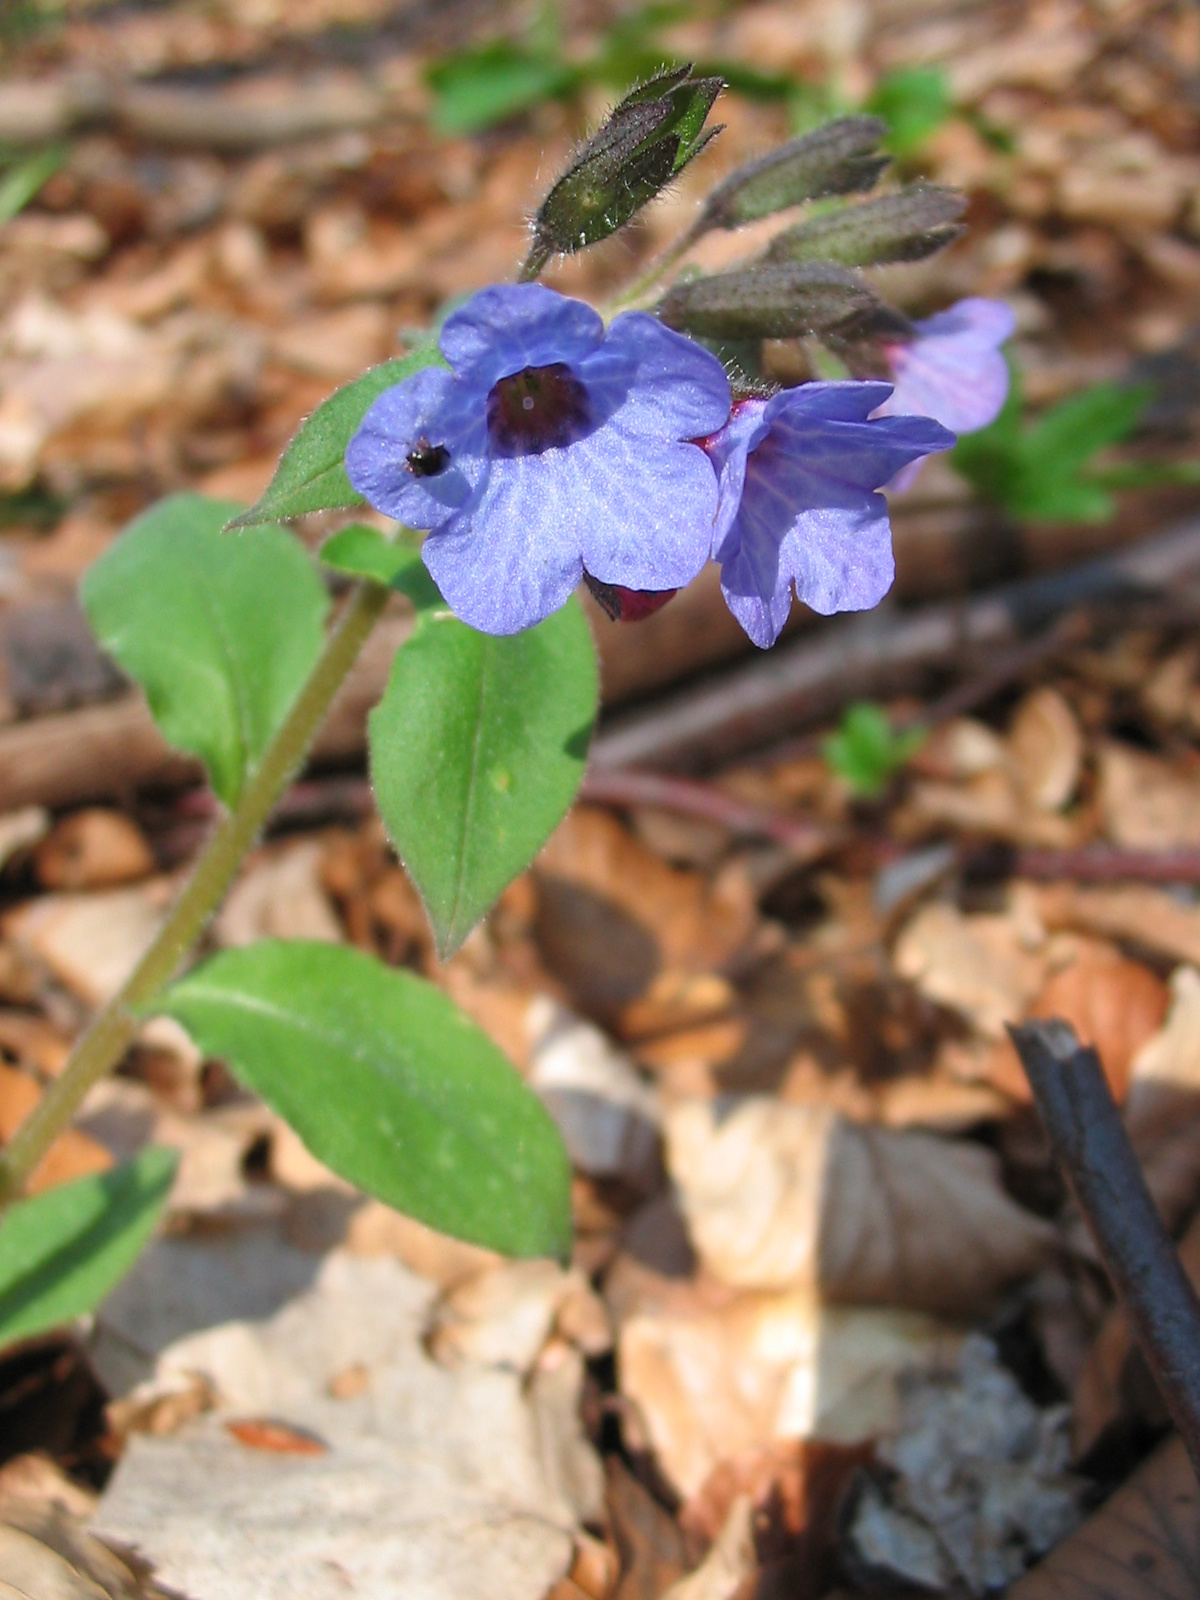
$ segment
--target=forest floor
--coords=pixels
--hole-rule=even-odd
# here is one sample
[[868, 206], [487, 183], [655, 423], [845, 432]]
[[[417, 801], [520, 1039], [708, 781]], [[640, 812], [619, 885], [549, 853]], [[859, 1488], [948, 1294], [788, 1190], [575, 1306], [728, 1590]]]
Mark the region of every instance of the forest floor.
[[[0, 1355], [0, 1572], [36, 1539], [62, 1593], [256, 1600], [263, 1595], [581, 1600], [815, 1600], [834, 1595], [1186, 1596], [1200, 1592], [1200, 1505], [1194, 1479], [1040, 1128], [1006, 1025], [1062, 1015], [1097, 1049], [1159, 1207], [1200, 1283], [1200, 535], [1195, 489], [1160, 485], [1123, 491], [1107, 521], [1022, 523], [936, 462], [895, 506], [898, 594], [867, 624], [803, 620], [773, 658], [752, 658], [705, 581], [646, 623], [619, 629], [594, 612], [607, 707], [584, 800], [453, 960], [438, 963], [417, 897], [370, 812], [361, 717], [388, 664], [370, 656], [316, 765], [289, 794], [206, 937], [212, 949], [271, 935], [346, 941], [434, 978], [502, 1047], [555, 1111], [575, 1164], [573, 1264], [513, 1263], [436, 1235], [350, 1190], [176, 1028], [154, 1022], [38, 1171], [41, 1188], [113, 1164], [153, 1138], [185, 1152], [165, 1232], [89, 1325]], [[0, 469], [0, 1139], [7, 1139], [141, 951], [212, 822], [212, 802], [87, 636], [73, 589], [125, 522], [159, 495], [184, 486], [249, 504], [301, 418], [447, 300], [514, 272], [531, 208], [634, 61], [695, 60], [729, 76], [721, 139], [629, 236], [550, 269], [553, 286], [598, 299], [679, 230], [716, 177], [826, 111], [882, 102], [916, 120], [898, 167], [966, 190], [970, 231], [945, 254], [883, 275], [889, 297], [920, 316], [968, 293], [1005, 297], [1018, 316], [1013, 352], [1031, 415], [1106, 381], [1155, 386], [1125, 460], [1194, 457], [1200, 410], [1200, 10], [1165, 0], [813, 0], [639, 12], [586, 3], [530, 15], [509, 52], [478, 53], [499, 24], [480, 1], [271, 0], [39, 7], [9, 0], [0, 89]], [[824, 737], [864, 697], [924, 739], [896, 759], [851, 724], [832, 758]], [[1169, 530], [1161, 559], [1089, 580], [1079, 564]], [[521, 69], [533, 106], [463, 133], [481, 94], [509, 92]], [[11, 198], [34, 157], [53, 169], [24, 207]], [[761, 659], [794, 662], [791, 679], [761, 699]], [[699, 254], [710, 265], [746, 247], [723, 236]], [[1025, 581], [997, 624], [993, 586]], [[408, 625], [399, 599], [384, 644]]]

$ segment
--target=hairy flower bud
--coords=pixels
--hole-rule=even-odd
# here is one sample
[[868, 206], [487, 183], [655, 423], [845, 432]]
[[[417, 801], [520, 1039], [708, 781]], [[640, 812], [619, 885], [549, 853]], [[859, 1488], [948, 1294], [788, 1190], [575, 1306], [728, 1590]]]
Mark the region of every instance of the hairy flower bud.
[[925, 258], [951, 242], [963, 231], [960, 220], [967, 204], [964, 196], [955, 189], [918, 184], [806, 221], [777, 235], [766, 252], [766, 261], [822, 261], [850, 266], [914, 261]]
[[692, 78], [690, 65], [661, 74], [635, 89], [621, 101], [595, 135], [584, 144], [565, 173], [554, 184], [534, 219], [532, 246], [521, 275], [531, 279], [554, 253], [573, 253], [606, 238], [630, 221], [640, 208], [654, 198], [720, 129], [703, 132], [704, 122], [724, 83], [720, 78]]
[[876, 296], [856, 275], [840, 267], [819, 263], [771, 262], [675, 285], [656, 307], [659, 318], [670, 327], [705, 339], [728, 340], [832, 335], [847, 341], [882, 308]]
[[692, 233], [694, 237], [713, 228], [732, 229], [759, 218], [817, 198], [868, 191], [890, 160], [876, 148], [887, 131], [886, 123], [875, 117], [852, 116], [836, 119], [736, 169], [710, 195]]

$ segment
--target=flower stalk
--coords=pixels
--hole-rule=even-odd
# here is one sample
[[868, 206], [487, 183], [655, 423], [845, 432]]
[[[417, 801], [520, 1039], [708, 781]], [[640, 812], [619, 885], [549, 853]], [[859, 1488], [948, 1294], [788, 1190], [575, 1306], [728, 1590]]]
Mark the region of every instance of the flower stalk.
[[170, 980], [218, 906], [273, 807], [300, 766], [334, 696], [360, 652], [389, 598], [389, 589], [369, 582], [357, 588], [328, 638], [310, 674], [235, 805], [217, 827], [189, 879], [152, 942], [115, 996], [99, 1011], [75, 1047], [65, 1067], [0, 1154], [0, 1205], [16, 1199], [47, 1151], [71, 1121], [91, 1087], [115, 1068], [143, 1025], [142, 1011]]

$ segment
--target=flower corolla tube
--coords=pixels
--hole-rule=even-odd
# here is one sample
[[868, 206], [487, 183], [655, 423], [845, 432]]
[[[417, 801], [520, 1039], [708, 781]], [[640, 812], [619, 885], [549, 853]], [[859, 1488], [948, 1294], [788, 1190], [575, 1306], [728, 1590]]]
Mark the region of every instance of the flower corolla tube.
[[589, 306], [533, 283], [486, 287], [445, 320], [438, 343], [449, 368], [428, 367], [378, 396], [346, 449], [346, 469], [352, 484], [376, 509], [428, 534], [421, 551], [426, 565], [455, 615], [482, 632], [508, 635], [535, 624], [562, 606], [585, 573], [606, 590], [677, 590], [696, 576], [710, 555], [718, 489], [712, 465], [695, 440], [723, 427], [732, 401], [725, 371], [713, 355], [644, 312], [625, 312], [607, 326]]
[[956, 435], [926, 416], [880, 417], [877, 413], [891, 392], [886, 382], [812, 382], [763, 399], [739, 401], [726, 427], [704, 443], [719, 474], [719, 498], [714, 547], [726, 603], [753, 642], [764, 649], [774, 644], [788, 618], [793, 594], [821, 615], [875, 607], [893, 583], [894, 567], [887, 502], [878, 490], [912, 460], [952, 447]]

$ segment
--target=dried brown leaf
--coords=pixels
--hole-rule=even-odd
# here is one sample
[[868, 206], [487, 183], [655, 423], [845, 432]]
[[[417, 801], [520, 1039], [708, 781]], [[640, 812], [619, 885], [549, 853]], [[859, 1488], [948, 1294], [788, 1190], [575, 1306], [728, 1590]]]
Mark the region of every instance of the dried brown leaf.
[[[1081, 941], [1074, 960], [1051, 975], [1030, 1009], [1030, 1017], [1047, 1019], [1057, 1017], [1069, 1022], [1082, 1042], [1095, 1046], [1116, 1099], [1123, 1102], [1127, 1090], [1131, 1064], [1135, 1055], [1160, 1028], [1167, 1008], [1168, 992], [1161, 980], [1145, 966], [1122, 957], [1113, 947], [1095, 940]], [[999, 1043], [984, 1068], [988, 1080], [1016, 1100], [1031, 1101], [1029, 1085], [1010, 1041]]]
[[50, 890], [78, 890], [109, 887], [147, 877], [155, 870], [155, 860], [146, 839], [134, 821], [117, 811], [89, 807], [61, 820], [38, 846], [34, 858], [34, 869], [40, 885]]
[[637, 1031], [678, 1027], [713, 1014], [713, 994], [702, 984], [699, 994], [690, 994], [683, 978], [717, 973], [748, 944], [758, 920], [750, 887], [740, 878], [719, 879], [715, 885], [697, 873], [670, 867], [640, 844], [610, 814], [585, 806], [576, 808], [550, 840], [533, 868], [538, 895], [536, 934], [548, 967], [568, 987], [581, 1011], [618, 1023], [632, 1002], [648, 1000], [656, 979], [663, 985], [654, 1017], [633, 1016]]
[[1200, 846], [1200, 772], [1177, 772], [1159, 758], [1114, 742], [1104, 745], [1099, 755], [1099, 797], [1105, 832], [1114, 843], [1125, 848], [1151, 851]]
[[1052, 1247], [1053, 1230], [1007, 1198], [994, 1156], [978, 1145], [851, 1123], [826, 1107], [789, 1105], [754, 1097], [724, 1117], [708, 1102], [683, 1102], [667, 1115], [668, 1161], [694, 1245], [705, 1267], [721, 1281], [746, 1288], [809, 1287], [831, 1301], [904, 1306], [929, 1312], [978, 1314], [1010, 1281], [1038, 1267]]
[[1166, 1442], [1082, 1528], [1008, 1591], [1009, 1600], [1192, 1600], [1200, 1590], [1200, 1494], [1182, 1442], [1176, 1437]]
[[965, 915], [949, 904], [937, 903], [921, 907], [900, 933], [892, 957], [897, 974], [915, 983], [925, 997], [961, 1014], [985, 1036], [1003, 1039], [1005, 1025], [1020, 1020], [1043, 982], [1046, 966], [1041, 929], [1031, 919], [1018, 913]]
[[928, 1317], [910, 1311], [824, 1307], [810, 1291], [742, 1292], [716, 1305], [712, 1294], [679, 1286], [666, 1298], [635, 1285], [618, 1333], [618, 1369], [622, 1393], [635, 1404], [661, 1470], [684, 1498], [699, 1494], [721, 1463], [752, 1455], [780, 1440], [812, 1439], [853, 1445], [890, 1432], [898, 1417], [897, 1377], [915, 1366], [936, 1364], [954, 1355], [958, 1334]]
[[1018, 707], [1009, 730], [1008, 741], [1010, 760], [1023, 793], [1031, 804], [1041, 811], [1058, 811], [1073, 797], [1080, 776], [1084, 749], [1083, 734], [1071, 708], [1061, 693], [1048, 685], [1031, 692]]

